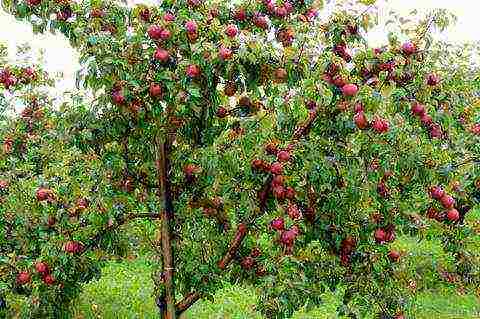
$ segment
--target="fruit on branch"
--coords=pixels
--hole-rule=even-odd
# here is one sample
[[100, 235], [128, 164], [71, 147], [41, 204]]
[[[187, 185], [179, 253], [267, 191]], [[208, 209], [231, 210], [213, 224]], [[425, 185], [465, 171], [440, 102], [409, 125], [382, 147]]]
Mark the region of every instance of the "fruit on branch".
[[246, 256], [248, 257], [243, 258], [241, 262], [241, 265], [243, 269], [248, 270], [252, 269], [255, 265], [255, 263], [256, 263], [254, 258], [250, 256]]
[[402, 52], [406, 55], [411, 55], [415, 53], [416, 53], [416, 46], [411, 42], [407, 42], [402, 45]]
[[219, 50], [219, 56], [221, 60], [230, 60], [233, 56], [233, 51], [227, 47], [221, 46]]
[[374, 238], [377, 243], [382, 243], [386, 242], [387, 236], [387, 234], [385, 230], [381, 228], [380, 228], [376, 230], [375, 230], [374, 234]]
[[40, 5], [41, 1], [42, 0], [27, 0], [28, 7], [29, 6], [31, 6], [32, 7]]
[[48, 200], [53, 198], [53, 194], [52, 190], [42, 187], [38, 188], [36, 194], [36, 199], [39, 201], [43, 201]]
[[358, 92], [358, 89], [357, 85], [353, 84], [347, 84], [343, 86], [342, 89], [341, 89], [344, 96], [349, 97], [355, 96]]
[[460, 219], [460, 215], [457, 209], [453, 208], [452, 208], [447, 211], [446, 216], [449, 221], [454, 222], [458, 221]]
[[455, 201], [453, 197], [447, 194], [445, 194], [440, 198], [440, 202], [444, 208], [449, 209], [447, 208], [451, 208], [455, 205]]
[[288, 208], [287, 209], [287, 213], [291, 220], [300, 220], [298, 219], [302, 218], [302, 214], [300, 210], [296, 204], [289, 204]]
[[440, 77], [434, 74], [429, 74], [427, 77], [427, 84], [430, 86], [435, 86], [439, 84], [440, 82]]
[[151, 14], [149, 9], [147, 8], [142, 8], [139, 12], [139, 17], [145, 22], [149, 22]]
[[284, 186], [284, 177], [281, 175], [275, 175], [273, 178], [271, 183], [272, 187], [279, 186]]
[[273, 186], [272, 192], [274, 196], [277, 200], [281, 200], [285, 199], [286, 195], [286, 191], [284, 187], [282, 186], [275, 186], [274, 188]]
[[42, 279], [45, 284], [49, 286], [54, 285], [56, 283], [56, 279], [50, 274], [48, 274], [44, 276], [43, 275]]
[[159, 40], [161, 37], [162, 29], [163, 31], [162, 27], [161, 27], [157, 25], [152, 25], [148, 28], [147, 32], [148, 36], [152, 39], [155, 40]]
[[361, 112], [357, 112], [354, 116], [354, 121], [356, 126], [360, 129], [366, 129], [369, 125], [369, 124], [365, 115], [363, 111], [359, 111]]
[[422, 117], [426, 114], [426, 111], [425, 106], [417, 102], [413, 102], [411, 107], [411, 111], [414, 115]]
[[168, 60], [170, 59], [170, 55], [168, 51], [162, 48], [157, 48], [154, 54], [154, 59], [158, 60], [159, 61], [164, 63], [169, 61]]
[[285, 197], [288, 199], [295, 199], [296, 195], [296, 191], [291, 187], [289, 186], [285, 188]]
[[160, 35], [160, 39], [163, 40], [167, 40], [171, 37], [171, 33], [170, 30], [164, 28], [164, 29], [161, 30]]
[[442, 133], [442, 129], [440, 125], [435, 123], [433, 124], [431, 124], [429, 128], [429, 131], [431, 138], [441, 138], [443, 134]]
[[122, 105], [124, 104], [126, 100], [121, 90], [117, 90], [112, 93], [112, 100], [114, 104], [118, 105]]
[[7, 189], [9, 185], [8, 181], [4, 180], [0, 180], [0, 191], [4, 191], [7, 190]]
[[222, 106], [218, 108], [216, 113], [217, 117], [222, 118], [226, 118], [224, 117], [228, 116], [228, 110], [224, 107]]
[[281, 234], [280, 239], [281, 243], [286, 246], [289, 247], [293, 246], [294, 243], [296, 238], [298, 235], [298, 230], [292, 227], [288, 230], [284, 230]]
[[290, 159], [290, 154], [289, 152], [285, 150], [282, 150], [277, 153], [277, 160], [281, 162], [288, 162]]
[[427, 211], [426, 216], [431, 219], [437, 219], [437, 217], [439, 213], [437, 209], [433, 207], [430, 207]]
[[386, 120], [379, 117], [376, 117], [373, 122], [372, 125], [372, 127], [376, 132], [381, 133], [385, 133], [389, 131], [389, 122]]
[[426, 114], [423, 114], [420, 118], [421, 121], [423, 125], [428, 127], [432, 125], [433, 124], [433, 120], [431, 116], [430, 115], [425, 113]]
[[283, 173], [283, 167], [282, 163], [278, 162], [276, 162], [272, 164], [270, 168], [270, 172], [275, 175], [282, 175]]
[[277, 217], [271, 221], [271, 225], [272, 229], [279, 231], [283, 231], [285, 227], [285, 223], [283, 218], [281, 217]]
[[279, 83], [283, 82], [287, 79], [288, 75], [287, 71], [283, 68], [277, 68], [275, 71], [275, 78]]
[[278, 146], [276, 142], [273, 141], [268, 143], [265, 146], [265, 150], [267, 154], [272, 155], [277, 154], [278, 150]]
[[261, 29], [266, 29], [268, 28], [268, 24], [267, 20], [265, 16], [259, 13], [255, 13], [254, 16], [254, 22], [255, 26], [256, 26]]
[[185, 23], [185, 29], [187, 32], [192, 34], [197, 33], [198, 29], [198, 26], [196, 22], [192, 20], [190, 20]]
[[191, 64], [187, 66], [186, 71], [186, 75], [190, 78], [195, 78], [199, 76], [200, 74], [200, 69], [197, 65], [193, 64]]
[[22, 285], [26, 285], [24, 284], [30, 283], [31, 279], [29, 272], [25, 271], [21, 271], [17, 276], [16, 280], [17, 284]]
[[161, 85], [160, 85], [156, 83], [151, 83], [149, 87], [149, 92], [150, 96], [154, 97], [158, 97], [162, 95], [162, 89]]
[[388, 254], [388, 258], [393, 262], [398, 262], [400, 258], [400, 254], [399, 252], [395, 250], [391, 250]]
[[90, 14], [91, 18], [101, 18], [105, 16], [105, 12], [101, 9], [99, 8], [95, 8], [91, 10]]
[[42, 275], [45, 275], [49, 273], [50, 271], [48, 265], [44, 262], [38, 262], [35, 264], [35, 268], [38, 273]]
[[163, 19], [166, 22], [171, 22], [175, 21], [175, 17], [172, 13], [168, 12], [164, 14]]
[[227, 26], [225, 30], [226, 35], [232, 38], [236, 37], [238, 33], [238, 27], [236, 25], [232, 24], [231, 24]]
[[247, 14], [244, 8], [237, 8], [234, 13], [234, 19], [240, 22], [242, 22], [246, 20], [247, 18]]
[[433, 199], [440, 200], [445, 194], [445, 192], [441, 186], [433, 186], [430, 193]]
[[64, 250], [66, 253], [73, 254], [77, 254], [83, 251], [83, 246], [80, 242], [76, 241], [67, 241], [64, 245]]

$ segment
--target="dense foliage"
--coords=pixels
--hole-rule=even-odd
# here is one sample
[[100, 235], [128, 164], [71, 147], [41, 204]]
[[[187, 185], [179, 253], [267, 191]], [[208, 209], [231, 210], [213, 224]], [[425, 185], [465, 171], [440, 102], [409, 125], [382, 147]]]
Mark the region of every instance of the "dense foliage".
[[[2, 167], [5, 182], [0, 222], [7, 226], [1, 242], [6, 258], [2, 259], [2, 283], [10, 292], [30, 295], [32, 316], [61, 316], [63, 309], [52, 309], [52, 298], [59, 298], [58, 308], [66, 307], [82, 283], [96, 274], [102, 254], [112, 245], [97, 245], [117, 233], [118, 226], [136, 218], [159, 219], [154, 246], [163, 259], [155, 278], [157, 303], [164, 318], [174, 318], [200, 298], [212, 296], [224, 280], [249, 282], [261, 289], [259, 307], [267, 317], [284, 318], [306, 304], [318, 304], [323, 291], [345, 286], [344, 304], [338, 312], [352, 316], [374, 311], [384, 318], [404, 316], [417, 283], [414, 268], [403, 262], [406, 253], [390, 248], [400, 230], [424, 237], [432, 234], [428, 225], [434, 227], [455, 260], [442, 272], [466, 288], [479, 286], [478, 224], [464, 218], [477, 203], [480, 175], [476, 166], [479, 134], [475, 72], [468, 65], [446, 66], [436, 62], [454, 57], [427, 41], [430, 26], [446, 24], [438, 15], [423, 22], [412, 39], [402, 44], [393, 37], [383, 48], [369, 48], [362, 34], [371, 27], [368, 13], [337, 12], [325, 23], [320, 23], [313, 1], [250, 1], [236, 5], [203, 1], [164, 1], [156, 7], [126, 7], [114, 2], [2, 1], [5, 10], [32, 24], [37, 32], [60, 31], [80, 53], [83, 68], [78, 81], [98, 96], [87, 110], [73, 102], [55, 111], [49, 100], [33, 99], [29, 86], [39, 80], [18, 81], [25, 72], [12, 66], [2, 66], [2, 91], [28, 90], [27, 112], [4, 127]], [[176, 304], [176, 294], [185, 296]], [[34, 116], [45, 107], [41, 117]]]

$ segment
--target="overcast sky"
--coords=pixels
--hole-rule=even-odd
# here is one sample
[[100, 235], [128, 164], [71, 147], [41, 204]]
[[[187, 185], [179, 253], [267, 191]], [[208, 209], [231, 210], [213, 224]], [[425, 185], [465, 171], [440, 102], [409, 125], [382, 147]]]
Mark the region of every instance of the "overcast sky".
[[[61, 35], [33, 35], [30, 25], [23, 23], [17, 21], [0, 10], [0, 42], [8, 42], [10, 49], [10, 54], [14, 54], [16, 45], [25, 42], [29, 42], [33, 48], [37, 50], [41, 48], [45, 50], [46, 54], [46, 68], [51, 72], [63, 72], [64, 76], [64, 80], [59, 83], [58, 89], [61, 91], [73, 88], [74, 84], [74, 73], [78, 66], [76, 53], [71, 48], [66, 40]], [[385, 14], [393, 9], [404, 15], [416, 8], [419, 12], [425, 12], [433, 8], [445, 8], [450, 10], [459, 17], [457, 25], [439, 36], [453, 42], [476, 41], [480, 40], [478, 12], [480, 8], [480, 1], [476, 0], [390, 0], [380, 0], [381, 13]], [[378, 32], [372, 36], [371, 40], [373, 45], [379, 45], [386, 42], [385, 32]]]

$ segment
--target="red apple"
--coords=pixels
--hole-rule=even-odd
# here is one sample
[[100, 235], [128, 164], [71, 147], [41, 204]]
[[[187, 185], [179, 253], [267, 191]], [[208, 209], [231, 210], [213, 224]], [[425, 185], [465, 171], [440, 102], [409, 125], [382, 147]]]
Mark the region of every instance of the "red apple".
[[196, 33], [198, 31], [198, 27], [196, 22], [192, 20], [190, 20], [185, 23], [185, 28], [188, 33]]
[[193, 64], [191, 64], [187, 66], [186, 71], [186, 75], [191, 78], [195, 78], [199, 76], [200, 74], [200, 69], [197, 65]]
[[149, 37], [155, 40], [157, 40], [161, 38], [162, 29], [160, 26], [156, 25], [151, 25], [148, 29], [147, 34], [148, 32]]
[[114, 104], [121, 105], [125, 103], [125, 98], [122, 93], [121, 91], [116, 91], [112, 93], [112, 100]]
[[271, 225], [272, 229], [279, 231], [280, 231], [284, 230], [285, 222], [284, 224], [284, 219], [281, 217], [277, 217], [271, 221]]
[[301, 212], [297, 206], [296, 204], [290, 204], [287, 209], [287, 213], [289, 217], [293, 220], [297, 220], [301, 218], [302, 217], [302, 213]]
[[50, 274], [45, 275], [43, 278], [42, 278], [45, 284], [49, 286], [53, 285], [53, 283], [54, 285], [56, 281], [55, 278]]
[[413, 102], [415, 103], [412, 103], [411, 111], [414, 115], [419, 116], [424, 116], [426, 111], [425, 108], [425, 106], [417, 102]]
[[378, 228], [380, 229], [375, 230], [374, 235], [374, 237], [377, 243], [384, 243], [387, 239], [387, 234], [384, 229]]
[[228, 47], [221, 46], [219, 50], [219, 55], [220, 59], [225, 60], [229, 60], [233, 57], [233, 53], [231, 49], [227, 48]]
[[234, 38], [238, 33], [238, 27], [236, 25], [232, 24], [231, 24], [227, 26], [225, 30], [226, 35], [232, 38]]
[[283, 231], [280, 238], [282, 244], [283, 244], [286, 246], [293, 246], [295, 240], [298, 234], [296, 230], [292, 229], [288, 229], [290, 230]]
[[282, 150], [277, 153], [277, 157], [278, 161], [282, 162], [286, 162], [290, 160], [290, 154], [289, 152], [285, 150]]
[[442, 187], [438, 186], [436, 186], [431, 189], [431, 196], [433, 199], [440, 200], [445, 194], [445, 192]]
[[38, 189], [36, 193], [36, 197], [38, 201], [44, 201], [50, 198], [52, 194], [52, 191], [49, 189], [41, 187], [41, 188]]
[[373, 121], [372, 125], [372, 128], [379, 133], [385, 133], [389, 131], [389, 123], [387, 120], [378, 117]]
[[400, 258], [400, 254], [399, 252], [395, 250], [391, 250], [388, 254], [388, 258], [393, 262], [397, 262]]
[[154, 54], [154, 59], [158, 60], [165, 63], [166, 62], [169, 60], [170, 56], [169, 52], [166, 50], [162, 48], [157, 48]]
[[410, 55], [415, 53], [416, 52], [416, 48], [415, 45], [411, 42], [407, 42], [402, 45], [402, 52], [407, 55]]
[[165, 15], [163, 17], [164, 21], [169, 22], [173, 22], [175, 20], [175, 16], [171, 13], [165, 13]]
[[247, 16], [245, 9], [241, 8], [239, 8], [235, 11], [234, 18], [236, 20], [242, 22], [246, 20]]
[[367, 128], [369, 124], [365, 115], [364, 112], [359, 112], [354, 115], [354, 121], [356, 125], [359, 129], [365, 129]]
[[149, 94], [153, 97], [158, 97], [162, 95], [162, 87], [160, 85], [155, 83], [151, 83], [149, 89]]
[[427, 77], [427, 84], [430, 86], [435, 86], [439, 84], [440, 80], [439, 76], [438, 76], [434, 74], [429, 74]]
[[282, 163], [278, 162], [276, 162], [272, 164], [270, 168], [270, 172], [275, 175], [279, 175], [283, 174], [283, 167]]
[[440, 199], [440, 201], [443, 207], [449, 209], [447, 208], [451, 208], [455, 205], [455, 201], [453, 197], [447, 194], [444, 194]]
[[450, 220], [451, 222], [455, 222], [459, 220], [460, 219], [460, 215], [457, 209], [453, 208], [452, 208], [447, 211], [447, 215], [446, 215], [449, 221]]
[[150, 19], [150, 14], [151, 16], [149, 9], [147, 8], [142, 8], [139, 13], [140, 18], [145, 22], [148, 22]]
[[25, 271], [21, 271], [17, 276], [16, 280], [19, 285], [24, 285], [30, 282], [31, 281], [31, 277], [29, 273]]
[[342, 87], [342, 92], [344, 96], [350, 97], [354, 96], [358, 93], [358, 89], [357, 85], [353, 84], [347, 84]]
[[47, 264], [43, 262], [38, 262], [35, 264], [35, 268], [38, 273], [42, 275], [48, 274], [49, 272], [49, 268]]

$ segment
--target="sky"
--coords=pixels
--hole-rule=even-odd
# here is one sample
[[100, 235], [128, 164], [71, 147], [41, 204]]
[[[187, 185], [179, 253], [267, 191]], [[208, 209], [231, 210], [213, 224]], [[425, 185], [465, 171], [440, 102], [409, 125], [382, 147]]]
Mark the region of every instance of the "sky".
[[[74, 88], [74, 76], [75, 72], [78, 68], [78, 56], [65, 39], [60, 35], [44, 34], [46, 35], [33, 35], [30, 25], [17, 21], [10, 16], [6, 14], [0, 9], [0, 42], [5, 42], [9, 45], [11, 57], [14, 57], [16, 45], [26, 42], [28, 42], [36, 52], [42, 48], [45, 52], [45, 66], [48, 71], [52, 73], [63, 72], [63, 80], [56, 84], [59, 91], [70, 90]], [[421, 13], [427, 12], [429, 9], [438, 8], [444, 8], [449, 10], [458, 16], [458, 21], [457, 25], [438, 36], [445, 40], [453, 42], [480, 41], [480, 34], [478, 31], [478, 12], [480, 8], [480, 1], [472, 0], [379, 0], [381, 22], [385, 22], [385, 18], [390, 10], [394, 10], [398, 12], [402, 15], [408, 14], [411, 10], [416, 9]], [[380, 45], [386, 42], [386, 33], [380, 30], [371, 35], [370, 41], [372, 45]], [[129, 0], [133, 2], [141, 2], [136, 0]]]

